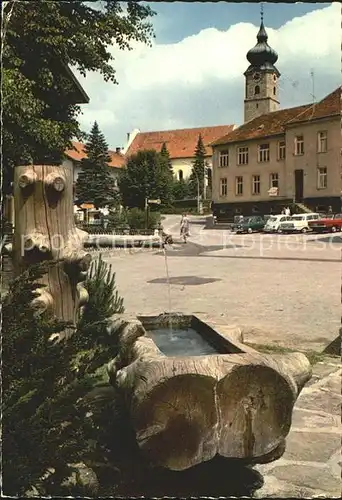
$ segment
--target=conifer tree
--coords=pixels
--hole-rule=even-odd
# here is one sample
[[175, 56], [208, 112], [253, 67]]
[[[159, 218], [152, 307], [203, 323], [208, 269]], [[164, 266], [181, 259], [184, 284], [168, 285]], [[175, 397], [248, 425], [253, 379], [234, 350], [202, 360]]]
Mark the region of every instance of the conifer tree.
[[168, 151], [166, 143], [164, 142], [163, 144], [160, 152], [162, 159], [164, 159], [167, 166], [172, 174], [173, 174], [172, 162], [171, 161], [169, 151]]
[[192, 170], [190, 178], [191, 191], [193, 195], [197, 195], [198, 184], [199, 182], [199, 193], [202, 197], [204, 193], [204, 181], [206, 173], [206, 150], [204, 145], [203, 140], [201, 135], [199, 135], [198, 140], [195, 151], [195, 155], [194, 160], [192, 164]]
[[[123, 311], [123, 301], [116, 291], [115, 280], [111, 267], [100, 259], [91, 269], [85, 283], [91, 298], [71, 339], [53, 343], [50, 336], [60, 333], [68, 325], [44, 313], [39, 315], [31, 303], [36, 297], [37, 289], [44, 287], [40, 282], [48, 267], [56, 262], [44, 262], [30, 267], [11, 284], [2, 306], [2, 328], [3, 332], [2, 353], [2, 449], [4, 457], [2, 463], [2, 489], [5, 495], [22, 497], [34, 487], [38, 495], [63, 496], [70, 495], [70, 491], [62, 483], [72, 472], [71, 464], [103, 460], [108, 442], [108, 432], [112, 436], [113, 430], [109, 425], [118, 407], [109, 384], [106, 368], [107, 362], [115, 357], [117, 341], [105, 327], [110, 315]], [[100, 395], [102, 390], [109, 394], [107, 399], [103, 393], [101, 401], [97, 398], [92, 403], [91, 394]]]
[[118, 193], [116, 189], [114, 179], [111, 174], [109, 164], [111, 160], [108, 151], [108, 146], [104, 136], [101, 132], [96, 121], [95, 121], [90, 133], [89, 139], [85, 146], [84, 150], [87, 156], [81, 162], [81, 171], [77, 177], [76, 188], [76, 196], [79, 204], [86, 203], [92, 203], [96, 209], [108, 206], [114, 206], [118, 200]]

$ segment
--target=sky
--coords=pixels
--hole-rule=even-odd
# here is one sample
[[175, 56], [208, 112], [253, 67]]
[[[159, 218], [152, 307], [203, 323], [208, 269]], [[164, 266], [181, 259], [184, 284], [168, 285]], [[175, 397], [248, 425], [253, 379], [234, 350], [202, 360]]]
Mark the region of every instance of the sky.
[[[83, 131], [88, 132], [96, 119], [111, 149], [125, 146], [128, 133], [137, 128], [143, 132], [184, 128], [232, 124], [241, 125], [243, 121], [244, 73], [249, 64], [246, 59], [246, 52], [256, 44], [256, 36], [260, 23], [260, 4], [253, 3], [203, 2], [146, 2], [157, 14], [151, 19], [156, 35], [151, 48], [135, 42], [132, 51], [120, 51], [115, 45], [109, 48], [115, 58], [114, 64], [118, 85], [106, 83], [99, 73], [89, 73], [84, 77], [74, 72], [90, 98], [89, 104], [81, 106], [83, 112], [79, 119]], [[282, 108], [300, 105], [321, 99], [341, 84], [341, 7], [339, 3], [325, 4], [318, 3], [274, 4], [264, 3], [264, 22], [268, 36], [268, 44], [277, 51], [279, 57], [276, 66], [280, 72], [280, 104]]]

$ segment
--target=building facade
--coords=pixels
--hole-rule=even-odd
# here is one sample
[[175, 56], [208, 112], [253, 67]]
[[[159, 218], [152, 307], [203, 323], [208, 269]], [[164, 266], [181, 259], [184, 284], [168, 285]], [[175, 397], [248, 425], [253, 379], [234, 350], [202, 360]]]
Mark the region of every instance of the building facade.
[[280, 110], [277, 98], [279, 72], [274, 64], [277, 60], [277, 53], [267, 45], [267, 34], [261, 21], [257, 44], [247, 55], [250, 65], [244, 75], [246, 80], [244, 108], [245, 121], [243, 125], [213, 143], [213, 171], [212, 192], [214, 213], [219, 217], [230, 218], [237, 214], [245, 215], [279, 213], [284, 206], [291, 205], [294, 210], [301, 211], [308, 209], [315, 211], [341, 211], [341, 129], [340, 120], [341, 106], [340, 102], [341, 88], [337, 89], [320, 101], [311, 104]]

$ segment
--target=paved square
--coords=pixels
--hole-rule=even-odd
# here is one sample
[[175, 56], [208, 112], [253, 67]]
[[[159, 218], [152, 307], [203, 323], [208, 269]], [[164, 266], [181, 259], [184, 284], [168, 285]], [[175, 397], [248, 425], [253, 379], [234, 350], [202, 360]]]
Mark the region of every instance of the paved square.
[[[176, 244], [166, 249], [167, 263], [171, 286], [171, 310], [177, 312], [200, 313], [212, 321], [221, 324], [236, 324], [247, 328], [246, 341], [261, 344], [274, 344], [286, 347], [308, 350], [321, 350], [337, 336], [340, 324], [341, 238], [337, 235], [270, 235], [266, 234], [234, 235], [226, 230], [205, 230], [203, 220], [192, 218], [191, 235], [188, 244]], [[161, 313], [169, 310], [169, 299], [166, 275], [166, 260], [163, 252], [155, 249], [118, 250], [102, 253], [106, 260], [114, 265], [119, 293], [124, 297], [125, 311], [140, 314]], [[178, 238], [180, 216], [168, 216], [163, 222], [165, 230]]]

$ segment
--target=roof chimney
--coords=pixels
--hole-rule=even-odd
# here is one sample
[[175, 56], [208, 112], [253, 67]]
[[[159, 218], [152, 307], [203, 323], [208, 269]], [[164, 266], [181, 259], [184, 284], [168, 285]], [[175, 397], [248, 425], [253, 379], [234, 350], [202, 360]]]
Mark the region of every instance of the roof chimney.
[[116, 153], [119, 154], [121, 153], [121, 148], [120, 147], [116, 147]]
[[128, 131], [127, 136], [127, 142], [128, 142], [130, 138], [130, 134]]

